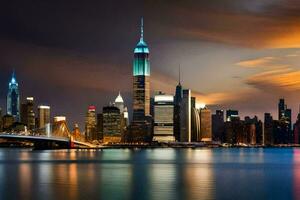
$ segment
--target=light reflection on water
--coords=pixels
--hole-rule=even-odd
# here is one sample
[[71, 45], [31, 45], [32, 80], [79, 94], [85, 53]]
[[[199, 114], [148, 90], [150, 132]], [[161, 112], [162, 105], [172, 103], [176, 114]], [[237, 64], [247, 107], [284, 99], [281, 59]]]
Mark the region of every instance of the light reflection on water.
[[0, 149], [0, 199], [114, 199], [158, 199], [162, 200], [167, 199], [300, 199], [300, 149], [256, 149], [153, 149], [131, 150], [127, 149], [85, 150], [37, 151], [10, 149]]

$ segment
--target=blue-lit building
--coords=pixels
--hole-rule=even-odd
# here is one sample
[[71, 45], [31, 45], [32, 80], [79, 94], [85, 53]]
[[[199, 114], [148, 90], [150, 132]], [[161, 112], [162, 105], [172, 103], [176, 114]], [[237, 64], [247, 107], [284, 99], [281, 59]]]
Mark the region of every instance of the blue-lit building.
[[9, 85], [7, 97], [7, 114], [13, 116], [16, 122], [20, 120], [20, 99], [18, 85], [15, 75], [15, 73], [13, 72], [11, 80], [9, 83]]
[[145, 41], [144, 42], [143, 31], [143, 20], [142, 18], [141, 25], [141, 34], [140, 39], [134, 50], [133, 73], [133, 121], [137, 122], [138, 121], [144, 121], [146, 116], [150, 116], [150, 70], [149, 53], [149, 49]]

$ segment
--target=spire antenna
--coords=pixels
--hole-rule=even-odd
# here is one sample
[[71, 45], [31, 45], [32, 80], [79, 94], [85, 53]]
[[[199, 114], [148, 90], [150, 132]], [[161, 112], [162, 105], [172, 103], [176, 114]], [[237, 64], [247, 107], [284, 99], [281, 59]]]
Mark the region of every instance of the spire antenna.
[[179, 72], [178, 76], [180, 77], [178, 77], [179, 85], [181, 85], [181, 67], [179, 63]]
[[143, 40], [144, 35], [143, 31], [144, 33], [143, 28], [144, 28], [143, 17], [141, 19], [141, 40]]

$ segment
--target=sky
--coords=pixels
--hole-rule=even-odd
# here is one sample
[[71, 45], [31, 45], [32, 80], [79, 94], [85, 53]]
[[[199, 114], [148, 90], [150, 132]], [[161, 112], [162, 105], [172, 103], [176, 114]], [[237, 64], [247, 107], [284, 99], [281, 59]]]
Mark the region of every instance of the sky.
[[42, 1], [10, 1], [2, 2], [0, 10], [0, 106], [5, 110], [5, 102], [8, 84], [12, 71], [15, 70], [20, 89], [22, 101], [28, 96], [34, 96], [37, 105], [46, 104], [51, 106], [52, 116], [65, 115], [71, 128], [76, 121], [83, 127], [85, 114], [89, 105], [95, 105], [99, 114], [103, 107], [113, 101], [120, 91], [130, 111], [132, 102], [132, 72], [133, 50], [139, 39], [140, 29], [140, 18], [144, 17], [144, 38], [150, 48], [151, 76], [151, 92], [159, 90], [170, 94], [174, 94], [180, 64], [183, 87], [191, 89], [198, 103], [205, 103], [210, 109], [238, 109], [242, 117], [248, 115], [252, 116], [256, 115], [263, 119], [263, 112], [271, 112], [276, 120], [278, 99], [284, 97], [288, 106], [293, 109], [293, 122], [298, 114], [300, 99], [300, 1], [296, 0], [165, 0], [155, 0], [65, 1], [46, 0]]

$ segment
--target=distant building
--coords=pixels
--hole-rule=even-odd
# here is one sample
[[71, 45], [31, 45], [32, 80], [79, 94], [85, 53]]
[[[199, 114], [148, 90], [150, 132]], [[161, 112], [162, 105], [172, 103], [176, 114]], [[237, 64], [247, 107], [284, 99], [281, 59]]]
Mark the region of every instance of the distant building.
[[122, 97], [120, 93], [120, 91], [118, 95], [116, 98], [114, 103], [115, 107], [119, 108], [121, 117], [121, 132], [125, 131], [127, 126], [129, 125], [129, 119], [127, 107], [125, 107], [123, 98]]
[[38, 132], [42, 133], [45, 133], [46, 135], [50, 135], [51, 131], [50, 122], [50, 106], [49, 106], [42, 105], [38, 106], [38, 127], [40, 131]]
[[22, 122], [26, 126], [28, 130], [34, 130], [36, 126], [35, 118], [34, 107], [34, 98], [32, 97], [27, 97], [26, 100], [26, 102], [21, 104], [21, 114], [20, 119], [21, 117], [21, 124]]
[[180, 141], [180, 130], [181, 132], [180, 123], [180, 113], [182, 101], [183, 95], [183, 90], [181, 85], [180, 76], [180, 69], [179, 72], [179, 77], [178, 86], [177, 84], [174, 98], [174, 134], [176, 141]]
[[14, 74], [13, 72], [11, 80], [9, 84], [8, 92], [7, 97], [7, 114], [13, 116], [16, 122], [18, 122], [20, 119], [20, 100], [18, 84], [15, 76], [15, 72]]
[[81, 134], [78, 124], [74, 124], [74, 126], [73, 130], [71, 134], [73, 138], [73, 140], [84, 142], [85, 140], [85, 136]]
[[200, 127], [201, 141], [206, 142], [212, 141], [212, 127], [211, 114], [211, 110], [210, 110], [205, 107], [205, 108], [200, 109]]
[[297, 119], [296, 123], [295, 123], [293, 128], [294, 134], [294, 139], [293, 143], [298, 144], [300, 144], [300, 110], [297, 117]]
[[196, 104], [196, 99], [195, 97], [191, 97], [191, 112], [190, 110], [191, 116], [191, 142], [196, 142], [199, 134], [197, 130], [198, 126], [197, 121], [197, 116], [193, 114], [197, 113], [194, 111], [197, 111]]
[[63, 121], [66, 122], [66, 116], [55, 116], [53, 119], [54, 124], [55, 122], [59, 122]]
[[85, 123], [85, 134], [86, 140], [92, 141], [93, 140], [97, 140], [97, 135], [96, 118], [96, 107], [94, 106], [89, 106], [86, 114]]
[[121, 116], [119, 108], [118, 108], [114, 106], [105, 106], [107, 107], [103, 107], [103, 140], [105, 143], [110, 142], [121, 142]]
[[273, 118], [271, 114], [269, 113], [265, 113], [264, 116], [264, 132], [263, 136], [264, 140], [264, 145], [272, 145], [274, 144], [273, 131], [274, 127], [273, 129]]
[[197, 107], [192, 106], [191, 109], [191, 138], [192, 136], [191, 140], [192, 142], [196, 142], [201, 141], [201, 134], [200, 130], [201, 132], [200, 125], [200, 109], [195, 108]]
[[237, 110], [227, 110], [226, 113], [226, 121], [232, 121], [234, 119], [239, 118], [239, 114]]
[[103, 115], [104, 114], [101, 113], [97, 114], [97, 131], [98, 139], [101, 140], [103, 139]]
[[6, 114], [6, 116], [5, 114], [2, 118], [3, 122], [3, 131], [9, 131], [11, 130], [13, 125], [15, 121], [15, 118], [11, 115]]
[[216, 110], [216, 113], [212, 115], [212, 135], [213, 141], [217, 141], [222, 142], [224, 138], [224, 111], [222, 110]]
[[[287, 104], [286, 106], [285, 101], [282, 97], [282, 99], [279, 99], [278, 108], [278, 124], [276, 125], [280, 125], [284, 126], [280, 128], [279, 127], [276, 129], [277, 135], [277, 136], [279, 135], [284, 136], [285, 140], [281, 142], [288, 143], [293, 143], [294, 137], [293, 139], [292, 124], [292, 114], [291, 109], [287, 108]], [[286, 131], [286, 125], [288, 129]], [[279, 133], [281, 129], [282, 133]]]
[[4, 131], [3, 130], [3, 125], [2, 112], [2, 108], [0, 108], [0, 132]]
[[183, 92], [183, 96], [180, 107], [180, 142], [191, 142], [191, 90], [187, 89], [184, 89]]
[[173, 119], [174, 115], [174, 97], [171, 95], [167, 95], [161, 92], [154, 96], [154, 134], [153, 139], [154, 141], [163, 142], [173, 142], [175, 141], [174, 132], [174, 125], [173, 127], [174, 121]]

